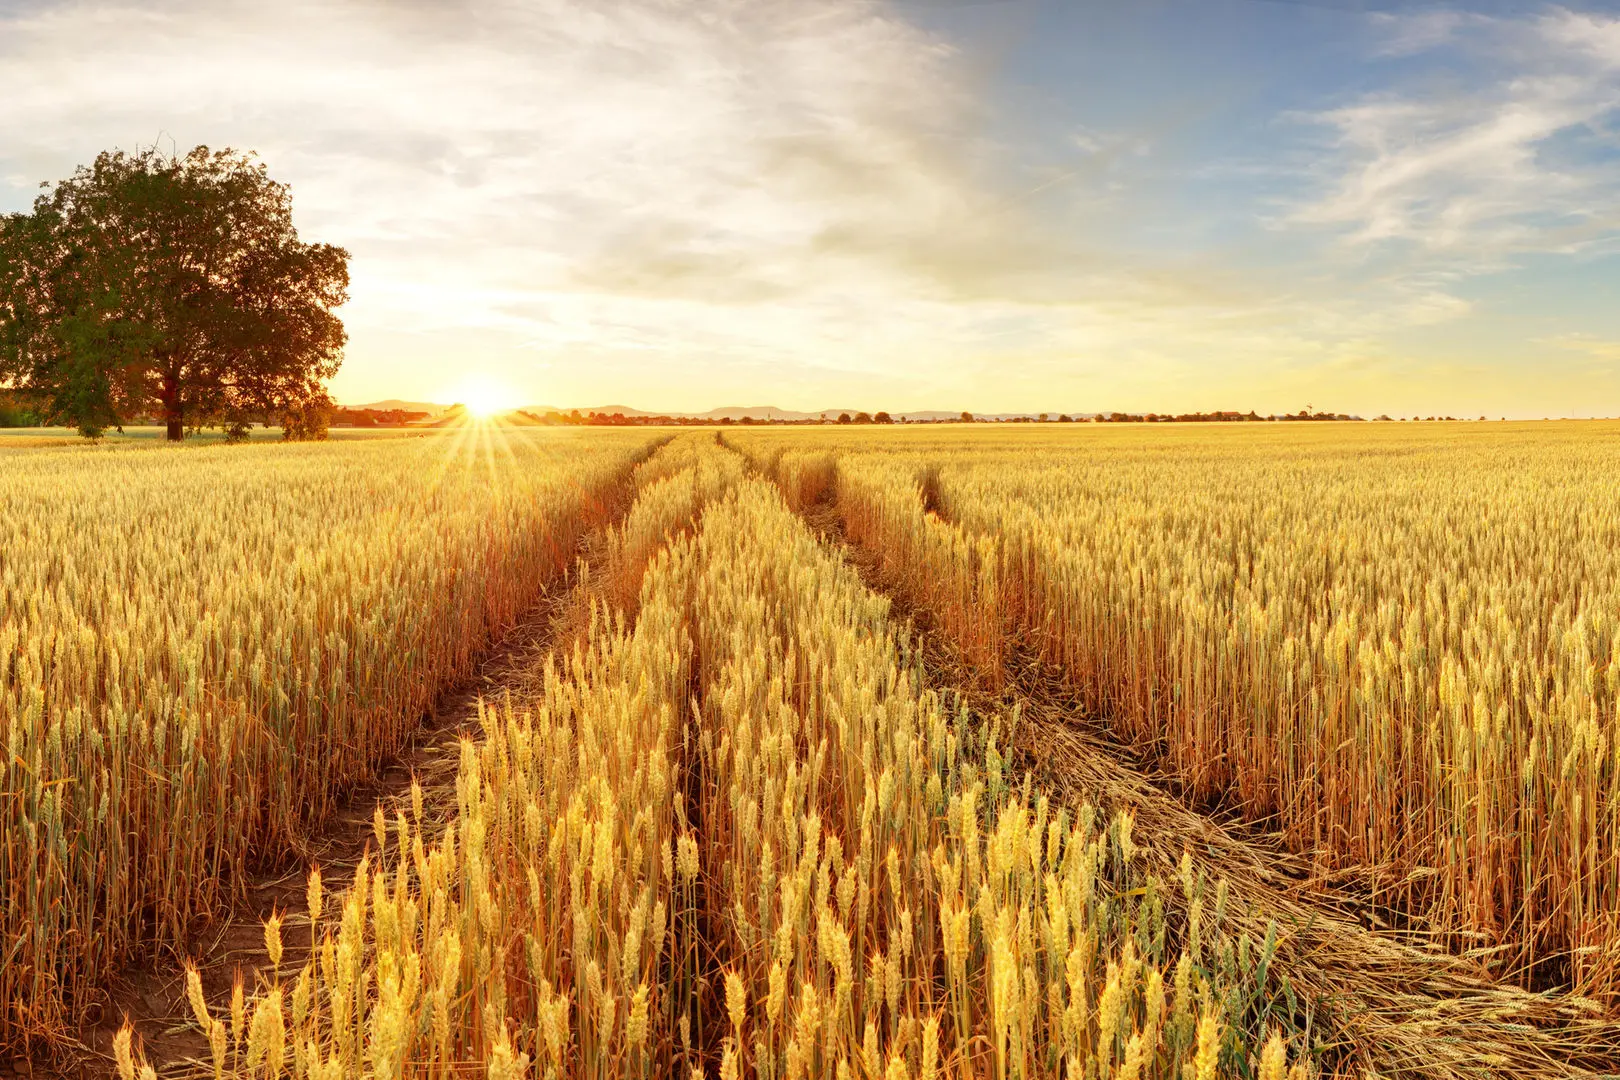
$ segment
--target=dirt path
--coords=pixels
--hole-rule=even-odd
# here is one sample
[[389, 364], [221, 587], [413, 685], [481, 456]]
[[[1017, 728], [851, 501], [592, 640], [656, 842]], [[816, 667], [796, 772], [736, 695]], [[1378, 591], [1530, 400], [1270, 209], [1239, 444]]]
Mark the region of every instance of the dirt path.
[[[462, 737], [478, 737], [480, 700], [495, 703], [505, 695], [521, 700], [525, 681], [551, 651], [566, 648], [585, 629], [609, 531], [622, 520], [635, 498], [629, 472], [607, 499], [578, 547], [574, 564], [485, 655], [472, 677], [441, 694], [404, 747], [378, 771], [376, 780], [356, 787], [300, 850], [254, 876], [246, 885], [246, 895], [197, 945], [193, 957], [215, 1013], [227, 1010], [238, 972], [248, 994], [272, 974], [263, 925], [275, 912], [283, 914], [281, 975], [296, 974], [310, 954], [311, 934], [306, 895], [310, 867], [322, 872], [327, 917], [341, 908], [333, 899], [345, 891], [362, 856], [375, 845], [374, 817], [379, 808], [390, 823], [398, 809], [410, 814], [413, 781], [422, 789], [425, 806], [452, 801]], [[112, 1004], [100, 1023], [86, 1031], [58, 1065], [16, 1063], [14, 1072], [22, 1076], [91, 1078], [115, 1075], [112, 1039], [128, 1017], [146, 1058], [164, 1078], [214, 1075], [206, 1035], [196, 1026], [187, 998], [182, 957], [167, 955], [128, 968], [108, 991]]]
[[[928, 613], [910, 604], [904, 583], [885, 578], [877, 554], [849, 541], [830, 498], [804, 510], [803, 517], [830, 543], [839, 544], [869, 587], [890, 597], [896, 616], [913, 624], [931, 688], [958, 700], [978, 716], [1019, 715], [1011, 749], [1043, 788], [1064, 803], [1130, 810], [1154, 872], [1167, 882], [1177, 880], [1183, 851], [1212, 880], [1227, 879], [1234, 901], [1227, 914], [1258, 941], [1274, 919], [1280, 932], [1275, 965], [1316, 1008], [1320, 1029], [1331, 1041], [1327, 1066], [1344, 1075], [1472, 1080], [1488, 1077], [1620, 1077], [1620, 1021], [1587, 1004], [1500, 983], [1478, 964], [1427, 944], [1419, 931], [1392, 929], [1387, 913], [1353, 894], [1312, 878], [1307, 861], [1285, 852], [1254, 827], [1220, 819], [1182, 802], [1165, 778], [1152, 776], [1068, 691], [1060, 673], [1027, 655], [1016, 655], [1001, 693], [986, 692], [945, 636], [933, 630]], [[1164, 894], [1171, 906], [1185, 903], [1178, 888]]]

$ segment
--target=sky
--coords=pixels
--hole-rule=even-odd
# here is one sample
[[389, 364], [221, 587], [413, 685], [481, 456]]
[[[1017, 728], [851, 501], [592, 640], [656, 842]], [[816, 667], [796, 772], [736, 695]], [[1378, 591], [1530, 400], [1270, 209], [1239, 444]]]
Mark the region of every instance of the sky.
[[348, 351], [331, 389], [337, 400], [498, 398], [570, 408], [617, 403], [656, 411], [767, 404], [793, 409], [1052, 411], [1331, 410], [1369, 415], [1620, 416], [1620, 5], [1249, 0], [327, 0], [0, 1], [0, 211], [25, 210], [38, 190], [108, 148], [222, 146], [253, 150], [292, 191], [299, 234], [352, 252]]

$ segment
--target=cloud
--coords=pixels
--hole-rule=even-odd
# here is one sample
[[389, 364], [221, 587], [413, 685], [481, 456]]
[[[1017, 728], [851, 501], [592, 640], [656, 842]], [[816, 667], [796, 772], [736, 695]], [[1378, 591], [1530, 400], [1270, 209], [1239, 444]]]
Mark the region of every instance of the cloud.
[[[291, 184], [305, 231], [346, 243], [356, 252], [356, 305], [382, 304], [400, 283], [443, 282], [464, 306], [484, 289], [489, 305], [440, 313], [458, 320], [492, 317], [510, 288], [598, 292], [709, 303], [756, 303], [796, 292], [828, 267], [828, 236], [881, 233], [901, 247], [944, 233], [994, 202], [965, 161], [971, 100], [950, 76], [951, 47], [864, 3], [722, 0], [697, 7], [641, 0], [393, 5], [293, 3], [138, 7], [80, 3], [42, 9], [0, 23], [0, 176], [55, 178], [105, 147], [157, 139], [252, 145]], [[913, 266], [907, 288], [928, 290], [931, 267]], [[958, 231], [982, 250], [996, 239], [969, 227]], [[432, 321], [414, 299], [398, 318]]]
[[1451, 43], [1466, 29], [1483, 21], [1488, 21], [1488, 16], [1448, 9], [1439, 9], [1401, 14], [1379, 12], [1372, 15], [1372, 23], [1382, 31], [1383, 40], [1376, 55], [1397, 57], [1414, 55]]
[[[1102, 252], [1086, 238], [1084, 210], [1066, 215], [1030, 193], [1084, 194], [1091, 179], [1046, 174], [1028, 181], [987, 134], [987, 110], [954, 45], [865, 0], [718, 0], [698, 6], [650, 0], [421, 3], [133, 4], [112, 0], [37, 7], [0, 23], [0, 176], [59, 178], [104, 147], [165, 139], [254, 147], [293, 189], [299, 225], [308, 236], [346, 244], [354, 254], [350, 360], [342, 380], [370, 371], [380, 394], [398, 334], [480, 333], [520, 351], [603, 365], [625, 356], [792, 365], [884, 376], [915, 356], [970, 367], [981, 353], [1066, 356], [1164, 334], [1164, 310], [1183, 310], [1190, 326], [1221, 325], [1242, 284], [1196, 268]], [[1142, 153], [1138, 135], [1090, 131], [1104, 157]]]
[[1587, 333], [1572, 332], [1541, 339], [1540, 343], [1588, 357], [1605, 371], [1620, 370], [1620, 341], [1601, 338]]
[[1611, 241], [1620, 225], [1620, 165], [1613, 123], [1620, 112], [1620, 21], [1558, 10], [1530, 19], [1502, 19], [1444, 13], [1379, 17], [1395, 53], [1445, 49], [1450, 67], [1431, 67], [1423, 85], [1387, 90], [1303, 118], [1333, 132], [1314, 170], [1319, 194], [1293, 210], [1291, 224], [1332, 228], [1350, 247], [1406, 246], [1470, 272], [1499, 269], [1517, 255], [1532, 252], [1573, 252]]
[[[426, 397], [482, 365], [543, 399], [564, 405], [616, 398], [658, 407], [707, 407], [734, 396], [792, 406], [1137, 408], [1298, 407], [1321, 372], [1386, 378], [1403, 363], [1382, 339], [1406, 329], [1464, 322], [1472, 310], [1457, 285], [1476, 266], [1556, 244], [1592, 251], [1613, 208], [1586, 141], [1598, 143], [1620, 50], [1611, 23], [1563, 15], [1537, 21], [1534, 49], [1514, 46], [1511, 24], [1478, 19], [1387, 24], [1389, 51], [1495, 50], [1507, 75], [1424, 94], [1407, 87], [1309, 117], [1330, 136], [1310, 200], [1269, 233], [1251, 201], [1160, 199], [1179, 160], [1196, 184], [1221, 173], [1221, 161], [1175, 155], [1180, 126], [1149, 128], [1103, 110], [1029, 131], [1003, 113], [965, 49], [876, 0], [282, 0], [275, 4], [204, 0], [74, 0], [9, 8], [0, 6], [0, 209], [24, 207], [39, 180], [61, 178], [103, 148], [164, 140], [255, 148], [292, 190], [301, 231], [354, 252], [349, 356], [335, 390], [349, 398]], [[1334, 261], [1311, 239], [1286, 259], [1267, 249], [1256, 258], [1192, 240], [1213, 221], [1262, 241], [1324, 236], [1351, 253]], [[1273, 187], [1287, 162], [1267, 158], [1263, 169], [1227, 169], [1229, 186]], [[1394, 243], [1430, 254], [1392, 269], [1362, 254]]]

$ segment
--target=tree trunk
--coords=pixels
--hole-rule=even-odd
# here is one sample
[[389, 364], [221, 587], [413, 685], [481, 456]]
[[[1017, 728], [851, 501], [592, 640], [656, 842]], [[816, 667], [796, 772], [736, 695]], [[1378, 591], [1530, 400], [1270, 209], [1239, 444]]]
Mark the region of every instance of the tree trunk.
[[181, 402], [178, 372], [172, 371], [164, 373], [160, 398], [163, 407], [166, 430], [165, 441], [180, 442], [184, 437], [184, 423]]

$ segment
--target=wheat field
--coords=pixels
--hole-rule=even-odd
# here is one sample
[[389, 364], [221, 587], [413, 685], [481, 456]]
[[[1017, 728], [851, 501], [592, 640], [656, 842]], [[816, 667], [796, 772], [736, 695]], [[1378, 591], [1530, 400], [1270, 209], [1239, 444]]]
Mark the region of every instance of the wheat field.
[[[132, 1018], [106, 1066], [122, 1076], [349, 1077], [1087, 1078], [1587, 1075], [1614, 1043], [1620, 888], [1615, 848], [1616, 427], [1586, 425], [810, 428], [683, 432], [512, 432], [324, 447], [35, 452], [0, 480], [6, 526], [0, 616], [8, 747], [4, 832], [6, 1040], [59, 1041], [121, 964], [170, 964], [197, 1050], [183, 1060], [154, 1056]], [[299, 854], [340, 793], [388, 758], [420, 716], [541, 593], [568, 573], [575, 621], [478, 711], [444, 775], [377, 804], [359, 863], [315, 868]], [[185, 961], [214, 910], [276, 853], [308, 880], [299, 903], [267, 921], [258, 973], [227, 980]], [[1070, 731], [1112, 781], [1076, 797]], [[1372, 997], [1403, 980], [1418, 988], [1373, 1009], [1335, 999], [1359, 977]], [[1321, 951], [1317, 919], [1369, 959]], [[1348, 903], [1401, 923], [1369, 928], [1344, 915]], [[1379, 969], [1382, 947], [1412, 967]]]
[[71, 1031], [82, 1023], [96, 986], [143, 946], [183, 943], [229, 897], [252, 859], [295, 842], [329, 808], [333, 794], [359, 780], [413, 728], [440, 688], [469, 671], [479, 645], [511, 620], [542, 584], [572, 562], [575, 540], [616, 473], [630, 468], [646, 439], [553, 437], [546, 440], [381, 441], [305, 447], [198, 448], [175, 455], [143, 450], [92, 448], [40, 451], [7, 458], [0, 476], [0, 723], [6, 738], [0, 769], [0, 1043], [22, 1043]]
[[847, 509], [850, 528], [926, 583], [927, 601], [979, 671], [995, 681], [1012, 651], [1025, 648], [1058, 665], [1120, 738], [1151, 753], [1199, 799], [1223, 800], [1249, 818], [1267, 820], [1326, 873], [1355, 880], [1381, 902], [1435, 928], [1453, 949], [1475, 951], [1509, 978], [1565, 986], [1612, 1004], [1620, 994], [1620, 851], [1617, 847], [1620, 572], [1620, 430], [1609, 424], [1320, 427], [1259, 432], [1198, 425], [1013, 438], [993, 431], [946, 439], [924, 432], [800, 444], [764, 435], [754, 444], [794, 477], [835, 468], [835, 499]]
[[[772, 485], [745, 475], [742, 458], [702, 435], [681, 440], [641, 467], [637, 499], [609, 565], [661, 538], [630, 609], [597, 609], [583, 641], [550, 662], [527, 701], [493, 704], [482, 713], [483, 738], [463, 743], [449, 824], [424, 821], [419, 801], [376, 823], [376, 859], [360, 866], [338, 911], [326, 911], [325, 883], [313, 878], [304, 920], [322, 936], [310, 960], [255, 996], [237, 989], [228, 1008], [211, 1008], [197, 978], [191, 1002], [197, 1024], [211, 1033], [216, 1075], [457, 1075], [472, 1067], [496, 1076], [938, 1077], [980, 1075], [1215, 1077], [1223, 1060], [1253, 1061], [1268, 1080], [1290, 1075], [1284, 1031], [1244, 1029], [1228, 1005], [1265, 980], [1268, 941], [1235, 941], [1224, 932], [1224, 889], [1192, 875], [1166, 884], [1138, 868], [1129, 815], [1055, 806], [1004, 770], [992, 732], [957, 727], [938, 696], [922, 688], [883, 598], [872, 593], [796, 517]], [[1213, 906], [1194, 926], [1170, 924], [1158, 894], [1169, 887]]]

